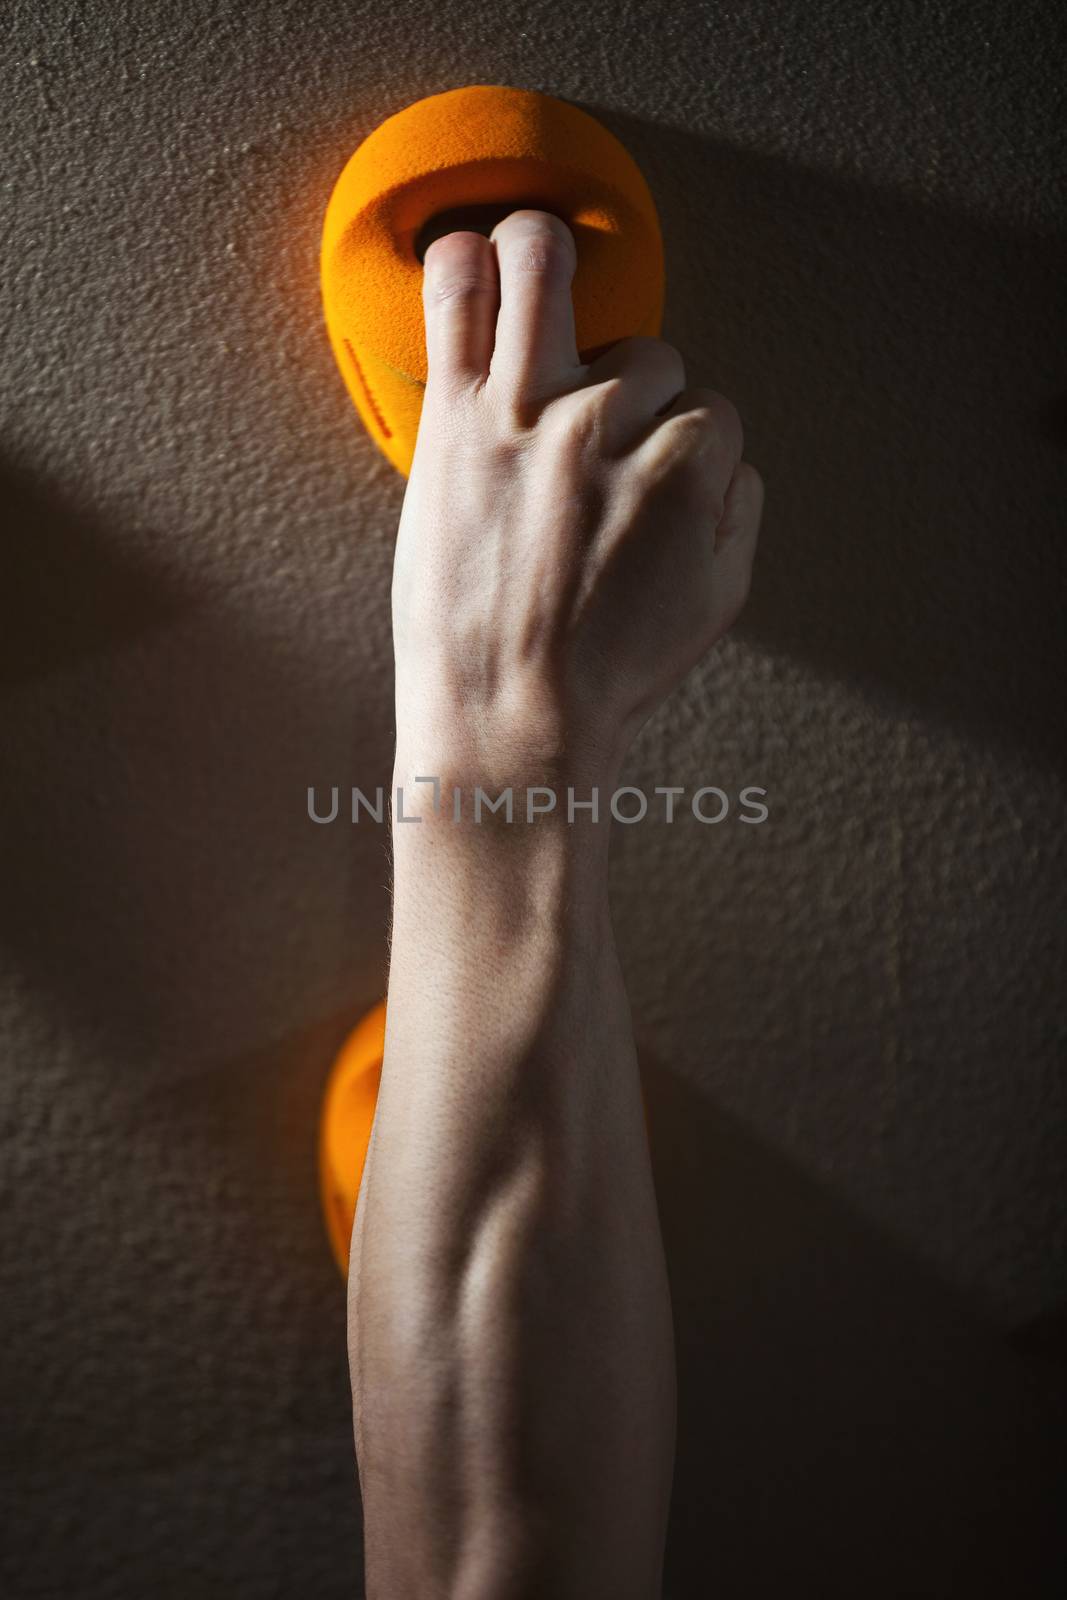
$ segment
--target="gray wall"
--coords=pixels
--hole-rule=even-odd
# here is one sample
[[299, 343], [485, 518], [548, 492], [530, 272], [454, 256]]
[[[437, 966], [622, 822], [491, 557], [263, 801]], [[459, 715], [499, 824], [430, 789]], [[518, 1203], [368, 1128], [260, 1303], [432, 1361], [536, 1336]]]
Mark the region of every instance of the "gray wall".
[[1054, 5], [859, 5], [778, 0], [723, 6], [263, 3], [20, 3], [5, 15], [3, 126], [2, 874], [2, 1593], [6, 1596], [345, 1596], [359, 1592], [360, 1540], [345, 1364], [343, 1296], [319, 1226], [313, 1161], [318, 1099], [333, 1050], [383, 985], [388, 871], [383, 832], [308, 823], [305, 786], [388, 781], [392, 725], [388, 596], [392, 539], [404, 487], [361, 433], [328, 350], [318, 308], [317, 237], [331, 182], [362, 135], [409, 100], [465, 82], [508, 82], [557, 92], [604, 117], [648, 172], [668, 248], [668, 327], [694, 381], [735, 397], [769, 493], [755, 592], [744, 624], [648, 727], [631, 761], [632, 782], [767, 786], [770, 822], [618, 829], [613, 894], [646, 1075], [678, 1327], [682, 1407], [669, 1595], [996, 1596], [1054, 1592], [1047, 1451], [1063, 1409], [1063, 681], [1062, 228], [1054, 197], [1054, 117], [1064, 61]]

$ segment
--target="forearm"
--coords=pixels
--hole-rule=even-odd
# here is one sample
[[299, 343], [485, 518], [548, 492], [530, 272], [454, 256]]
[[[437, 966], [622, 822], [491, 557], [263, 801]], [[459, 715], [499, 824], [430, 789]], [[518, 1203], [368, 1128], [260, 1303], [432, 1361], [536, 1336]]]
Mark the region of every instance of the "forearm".
[[[611, 933], [607, 888], [607, 826], [560, 817], [455, 823], [424, 814], [422, 822], [394, 822], [394, 911], [386, 1054], [375, 1125], [357, 1217], [352, 1264], [351, 1353], [372, 1600], [409, 1596], [649, 1597], [657, 1594], [674, 1444], [674, 1374], [670, 1312], [628, 1008]], [[411, 815], [414, 771], [397, 767]]]
[[[395, 823], [394, 922], [383, 1077], [354, 1228], [350, 1296], [351, 1358], [370, 1600], [651, 1600], [658, 1594], [673, 1456], [675, 1401], [670, 1307], [627, 1003], [611, 935], [607, 888], [607, 823], [557, 813], [539, 820]], [[488, 239], [461, 230], [431, 243], [423, 263], [428, 376], [392, 575], [399, 781], [411, 791], [419, 774], [469, 778], [490, 788], [561, 782], [605, 792], [638, 727], [733, 622], [746, 596], [763, 489], [741, 460], [741, 424], [731, 404], [709, 390], [687, 390], [679, 353], [649, 337], [620, 341], [586, 364], [578, 352], [570, 287], [578, 258], [570, 228], [545, 212], [517, 210]]]

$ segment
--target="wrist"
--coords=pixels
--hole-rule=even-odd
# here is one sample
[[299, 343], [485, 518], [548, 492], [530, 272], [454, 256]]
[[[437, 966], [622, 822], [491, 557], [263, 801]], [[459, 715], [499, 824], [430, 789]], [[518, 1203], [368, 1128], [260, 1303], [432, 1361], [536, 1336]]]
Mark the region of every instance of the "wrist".
[[391, 799], [393, 834], [428, 823], [446, 825], [450, 833], [463, 837], [472, 828], [494, 833], [503, 827], [523, 832], [571, 829], [586, 837], [592, 828], [607, 833], [614, 782], [584, 768], [575, 769], [564, 759], [490, 761], [478, 764], [430, 757], [418, 760], [398, 752], [393, 767]]
[[486, 793], [504, 789], [551, 788], [563, 803], [568, 787], [575, 791], [610, 784], [621, 768], [624, 749], [622, 734], [604, 708], [596, 719], [580, 716], [565, 704], [565, 698], [534, 675], [507, 675], [492, 694], [449, 690], [446, 674], [440, 674], [428, 690], [414, 694], [397, 686], [397, 780], [433, 775], [472, 794], [479, 787]]
[[561, 939], [608, 931], [607, 898], [611, 789], [602, 794], [595, 816], [590, 806], [590, 790], [560, 780], [572, 775], [553, 765], [509, 763], [475, 775], [466, 764], [414, 763], [399, 752], [393, 773], [392, 810], [394, 943], [417, 925], [421, 941], [432, 918], [441, 937], [466, 939], [473, 927], [508, 946], [519, 940]]

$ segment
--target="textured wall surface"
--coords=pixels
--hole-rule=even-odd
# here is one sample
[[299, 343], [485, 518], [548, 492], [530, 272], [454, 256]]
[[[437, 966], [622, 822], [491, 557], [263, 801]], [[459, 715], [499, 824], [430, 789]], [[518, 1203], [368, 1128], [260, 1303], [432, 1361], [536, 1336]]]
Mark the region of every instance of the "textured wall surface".
[[646, 1074], [678, 1329], [682, 1402], [668, 1595], [997, 1596], [1055, 1592], [1049, 1450], [1064, 1414], [1063, 807], [1063, 228], [1052, 181], [1063, 48], [1055, 5], [757, 3], [669, 5], [333, 0], [15, 0], [4, 15], [0, 661], [2, 749], [0, 1592], [6, 1597], [341, 1597], [360, 1593], [360, 1528], [345, 1365], [343, 1299], [316, 1211], [314, 1148], [319, 1093], [338, 1041], [383, 988], [388, 875], [384, 833], [308, 822], [306, 785], [387, 783], [392, 745], [389, 562], [403, 486], [361, 433], [328, 350], [318, 303], [317, 236], [331, 183], [359, 138], [409, 100], [465, 82], [510, 82], [559, 94], [602, 116], [639, 158], [660, 205], [668, 252], [668, 326], [694, 381], [735, 397], [769, 493], [756, 585], [745, 623], [644, 731], [630, 781], [767, 787], [769, 824], [618, 829], [613, 894]]

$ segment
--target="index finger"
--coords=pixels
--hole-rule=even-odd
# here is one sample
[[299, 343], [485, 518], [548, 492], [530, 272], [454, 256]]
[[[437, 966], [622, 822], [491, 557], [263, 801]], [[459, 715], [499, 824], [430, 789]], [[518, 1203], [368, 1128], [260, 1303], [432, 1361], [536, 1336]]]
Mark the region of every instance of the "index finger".
[[491, 243], [482, 235], [471, 231], [456, 231], [440, 237], [429, 246], [424, 257], [423, 296], [428, 377], [426, 387], [453, 386], [484, 381], [489, 370], [499, 295], [496, 261]]

